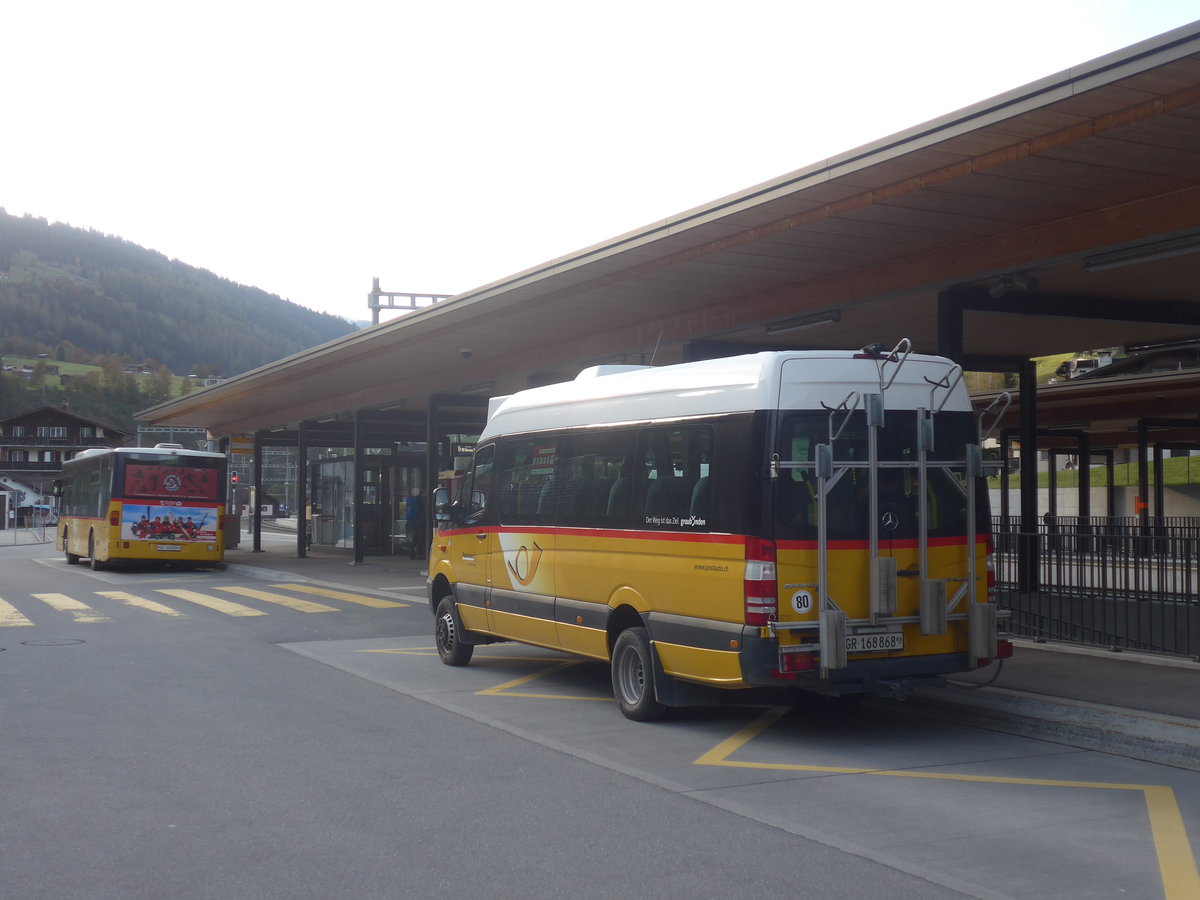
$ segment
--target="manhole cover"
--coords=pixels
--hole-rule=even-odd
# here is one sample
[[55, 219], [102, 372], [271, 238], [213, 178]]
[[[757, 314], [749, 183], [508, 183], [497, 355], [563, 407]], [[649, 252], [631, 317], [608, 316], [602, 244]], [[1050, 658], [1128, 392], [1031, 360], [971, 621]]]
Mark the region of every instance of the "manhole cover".
[[85, 643], [82, 639], [49, 639], [47, 640], [37, 640], [22, 642], [22, 646], [62, 646]]

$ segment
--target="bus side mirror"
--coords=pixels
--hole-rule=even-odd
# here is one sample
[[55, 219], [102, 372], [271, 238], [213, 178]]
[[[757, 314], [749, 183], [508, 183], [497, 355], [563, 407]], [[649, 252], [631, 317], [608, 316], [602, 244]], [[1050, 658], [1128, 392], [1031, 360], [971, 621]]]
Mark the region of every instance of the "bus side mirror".
[[52, 484], [52, 496], [59, 497], [63, 495], [63, 480], [55, 480]]
[[449, 491], [443, 487], [435, 489], [433, 497], [434, 501], [435, 519], [438, 523], [450, 522], [449, 502], [450, 503]]

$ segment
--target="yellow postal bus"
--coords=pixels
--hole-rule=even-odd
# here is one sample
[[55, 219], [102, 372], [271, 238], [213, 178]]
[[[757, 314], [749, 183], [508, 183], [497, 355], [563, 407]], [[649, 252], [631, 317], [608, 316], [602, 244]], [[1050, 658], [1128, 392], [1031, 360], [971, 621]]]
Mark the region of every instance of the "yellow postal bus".
[[63, 464], [61, 477], [54, 483], [54, 492], [60, 499], [58, 545], [70, 565], [87, 558], [93, 570], [117, 560], [152, 560], [191, 564], [210, 564], [223, 561], [223, 531], [226, 458], [223, 454], [182, 449], [178, 444], [159, 444], [152, 448], [87, 449]]
[[944, 358], [913, 354], [906, 340], [892, 350], [771, 352], [662, 367], [596, 366], [574, 380], [495, 399], [468, 473], [433, 542], [427, 583], [439, 654], [447, 665], [468, 664], [475, 644], [511, 640], [611, 661], [613, 690], [622, 714], [637, 721], [657, 718], [669, 707], [711, 702], [712, 690], [788, 685], [835, 694], [907, 692], [915, 683], [987, 664], [1012, 648], [997, 638], [994, 598], [989, 594], [990, 530], [980, 448], [982, 415], [971, 410], [958, 367]]

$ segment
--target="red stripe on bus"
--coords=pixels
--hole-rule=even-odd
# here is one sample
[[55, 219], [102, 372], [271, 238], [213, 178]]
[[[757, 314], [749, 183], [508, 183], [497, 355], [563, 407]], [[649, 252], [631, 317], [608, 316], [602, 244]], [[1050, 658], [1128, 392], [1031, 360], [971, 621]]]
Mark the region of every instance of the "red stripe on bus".
[[742, 535], [723, 533], [704, 533], [694, 534], [675, 532], [577, 528], [572, 527], [522, 526], [487, 526], [479, 528], [448, 529], [440, 532], [440, 536], [450, 536], [477, 535], [487, 533], [541, 534], [562, 536], [644, 540], [649, 539], [678, 542], [740, 545], [744, 544], [746, 537]]
[[[828, 550], [868, 550], [870, 545], [869, 540], [831, 540], [827, 542]], [[898, 540], [880, 540], [879, 545], [881, 550], [892, 550], [915, 549], [919, 547], [919, 538]], [[819, 543], [815, 540], [799, 540], [795, 541], [780, 541], [776, 543], [779, 550], [793, 550], [816, 551]], [[966, 536], [929, 538], [928, 547], [961, 547], [966, 545]], [[976, 540], [977, 546], [986, 545], [986, 540], [981, 537]]]

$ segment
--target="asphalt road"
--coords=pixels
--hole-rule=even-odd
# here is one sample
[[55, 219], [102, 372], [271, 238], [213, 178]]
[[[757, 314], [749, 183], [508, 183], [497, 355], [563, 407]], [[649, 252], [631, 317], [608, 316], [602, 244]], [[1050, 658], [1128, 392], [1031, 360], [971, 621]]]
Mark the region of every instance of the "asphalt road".
[[605, 667], [509, 644], [481, 649], [470, 667], [449, 670], [432, 655], [431, 619], [414, 581], [379, 591], [256, 580], [239, 573], [89, 572], [44, 546], [0, 548], [0, 770], [5, 814], [0, 819], [0, 895], [14, 900], [86, 898], [697, 897], [943, 898], [956, 897], [1195, 897], [1194, 834], [1200, 834], [1200, 774], [923, 718], [896, 704], [765, 706], [681, 712], [660, 725], [624, 721], [610, 701]]

